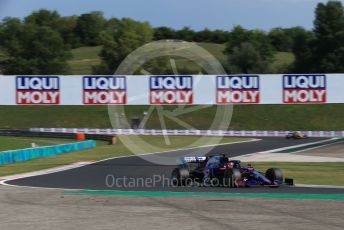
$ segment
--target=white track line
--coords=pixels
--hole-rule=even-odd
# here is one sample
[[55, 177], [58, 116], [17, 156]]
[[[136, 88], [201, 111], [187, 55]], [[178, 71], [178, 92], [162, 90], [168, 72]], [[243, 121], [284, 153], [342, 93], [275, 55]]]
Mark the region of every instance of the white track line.
[[[338, 139], [339, 138], [333, 138], [329, 139], [320, 141], [314, 142], [303, 144], [290, 146], [276, 149], [266, 151], [262, 152], [258, 152], [261, 153], [276, 153], [278, 152], [287, 150], [296, 148], [309, 146], [311, 145], [324, 143]], [[293, 141], [292, 139], [291, 141]]]
[[295, 184], [296, 187], [300, 187], [313, 188], [329, 188], [340, 189], [344, 189], [344, 186], [327, 185], [316, 185], [300, 184]]
[[[338, 162], [343, 162], [343, 158], [330, 158], [325, 161], [326, 156], [324, 158], [313, 161], [310, 156], [308, 159], [304, 159], [300, 161], [296, 161], [291, 159], [296, 156], [301, 156], [299, 155], [293, 155], [294, 152], [286, 153], [278, 153], [281, 151], [298, 148], [301, 147], [311, 146], [315, 144], [319, 144], [324, 143], [335, 140], [339, 139], [341, 138], [331, 138], [333, 139], [329, 139], [315, 142], [290, 146], [261, 152], [247, 154], [236, 157], [230, 158], [232, 159], [237, 158], [245, 162], [279, 162], [277, 161], [286, 162], [335, 162], [340, 161]], [[265, 161], [267, 160], [262, 160], [262, 158], [273, 158], [273, 160]], [[314, 148], [315, 147], [313, 147], [305, 149], [306, 152], [306, 150]], [[315, 146], [317, 147], [321, 147], [325, 145], [327, 145], [326, 144], [319, 146]], [[330, 143], [329, 145], [333, 144], [334, 143]], [[320, 158], [322, 157], [317, 157]]]
[[243, 141], [239, 141], [227, 143], [218, 144], [199, 146], [197, 147], [183, 148], [171, 150], [162, 151], [158, 152], [148, 153], [138, 154], [126, 156], [121, 156], [113, 157], [97, 161], [93, 164], [106, 161], [114, 159], [123, 158], [133, 157], [138, 156], [145, 156], [150, 155], [161, 154], [171, 152], [183, 151], [188, 150], [203, 148], [220, 146], [227, 145], [237, 144], [250, 142], [261, 141], [261, 139], [251, 139], [249, 140]]
[[72, 164], [56, 167], [42, 170], [40, 170], [32, 172], [24, 173], [0, 177], [0, 181], [5, 180], [9, 181], [10, 180], [14, 180], [20, 178], [32, 177], [37, 176], [48, 174], [65, 171], [68, 170], [78, 168], [89, 165], [94, 163], [94, 161], [85, 161], [81, 162], [77, 162]]
[[240, 156], [231, 158], [232, 159], [240, 157], [248, 157], [260, 154], [271, 153], [278, 153], [278, 151], [282, 151], [295, 148], [308, 146], [311, 145], [327, 142], [339, 138], [333, 138], [331, 139], [330, 139], [314, 142], [304, 144], [296, 145], [280, 148], [270, 150], [261, 152], [252, 153], [241, 155]]
[[344, 140], [342, 141], [340, 141], [332, 143], [327, 144], [314, 147], [308, 148], [306, 149], [293, 152], [290, 153], [298, 153], [307, 151], [320, 148], [333, 145], [340, 143], [343, 143], [344, 141]]
[[[188, 150], [203, 148], [220, 146], [227, 145], [237, 144], [251, 142], [259, 141], [262, 139], [252, 139], [244, 141], [239, 141], [227, 143], [208, 145], [187, 148], [183, 148], [172, 150], [168, 150], [160, 152], [147, 153], [125, 156], [119, 156], [108, 158], [101, 160], [87, 163], [83, 162], [84, 164], [80, 162], [75, 163], [70, 165], [54, 168], [45, 170], [41, 170], [34, 172], [20, 174], [2, 177], [0, 177], [0, 185], [1, 185], [16, 187], [41, 188], [44, 189], [62, 189], [60, 188], [46, 188], [42, 187], [20, 186], [8, 184], [6, 183], [13, 180], [14, 180], [26, 178], [30, 177], [39, 176], [55, 173], [83, 167], [114, 159], [125, 158], [140, 156], [144, 156], [158, 154], [162, 154], [168, 152], [172, 152]], [[79, 189], [70, 189], [73, 190], [81, 190]]]

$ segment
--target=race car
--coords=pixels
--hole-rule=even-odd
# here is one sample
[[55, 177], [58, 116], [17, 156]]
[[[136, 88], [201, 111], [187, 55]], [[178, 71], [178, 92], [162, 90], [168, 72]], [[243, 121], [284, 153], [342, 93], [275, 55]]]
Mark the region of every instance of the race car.
[[305, 139], [309, 137], [307, 135], [297, 131], [295, 132], [289, 132], [286, 136], [287, 139], [292, 139], [290, 138], [297, 139]]
[[177, 167], [172, 172], [171, 178], [173, 185], [182, 186], [215, 186], [238, 187], [250, 187], [257, 186], [278, 187], [282, 185], [282, 184], [293, 185], [293, 179], [287, 179], [283, 182], [283, 175], [281, 170], [277, 168], [271, 168], [266, 171], [265, 174], [257, 171], [250, 165], [245, 167], [241, 166], [241, 161], [237, 160], [229, 160], [229, 158], [223, 155], [213, 155], [215, 156], [203, 157], [184, 157], [177, 160]]

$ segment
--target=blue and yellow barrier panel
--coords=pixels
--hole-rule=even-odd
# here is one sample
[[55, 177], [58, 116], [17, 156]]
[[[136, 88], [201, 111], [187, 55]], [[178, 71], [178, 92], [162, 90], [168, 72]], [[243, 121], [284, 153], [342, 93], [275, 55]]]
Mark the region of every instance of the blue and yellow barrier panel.
[[0, 152], [0, 165], [10, 164], [13, 163], [27, 161], [34, 159], [53, 156], [59, 155], [71, 152], [83, 150], [92, 148], [96, 147], [96, 142], [92, 140], [77, 142], [73, 143], [63, 144], [58, 145], [33, 148], [14, 150], [4, 151]]

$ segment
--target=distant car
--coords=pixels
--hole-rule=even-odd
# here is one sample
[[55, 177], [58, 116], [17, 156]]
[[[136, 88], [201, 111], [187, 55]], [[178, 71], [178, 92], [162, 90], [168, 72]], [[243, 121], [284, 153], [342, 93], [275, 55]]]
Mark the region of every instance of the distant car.
[[190, 186], [194, 185], [203, 186], [215, 186], [238, 187], [250, 187], [257, 186], [278, 187], [284, 184], [293, 185], [293, 179], [287, 179], [283, 182], [283, 174], [281, 170], [277, 168], [270, 168], [265, 173], [257, 172], [250, 164], [246, 167], [241, 167], [241, 161], [237, 160], [230, 160], [223, 155], [214, 155], [216, 156], [204, 157], [184, 157], [178, 160], [177, 167], [173, 170], [171, 178], [174, 185], [185, 186]]
[[289, 132], [286, 136], [287, 139], [305, 139], [309, 137], [305, 134], [300, 132]]

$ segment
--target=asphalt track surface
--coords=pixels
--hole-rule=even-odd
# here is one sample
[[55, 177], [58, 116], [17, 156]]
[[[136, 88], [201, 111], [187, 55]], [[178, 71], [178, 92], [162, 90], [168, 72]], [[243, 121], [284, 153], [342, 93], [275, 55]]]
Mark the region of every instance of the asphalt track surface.
[[[324, 140], [324, 138], [313, 138], [302, 140], [287, 140], [283, 138], [270, 138], [260, 138], [260, 141], [224, 145], [217, 146], [212, 148], [208, 147], [203, 147], [180, 151], [173, 151], [145, 156], [145, 160], [141, 157], [135, 156], [111, 159], [82, 167], [56, 173], [13, 180], [5, 182], [10, 185], [50, 188], [75, 189], [96, 190], [146, 191], [164, 191], [187, 192], [248, 193], [278, 193], [301, 194], [344, 194], [344, 189], [324, 188], [283, 187], [277, 188], [267, 188], [263, 187], [253, 188], [235, 188], [233, 189], [221, 187], [173, 187], [164, 178], [170, 178], [170, 174], [174, 167], [173, 162], [169, 165], [160, 165], [152, 163], [148, 160], [158, 157], [163, 157], [175, 162], [176, 158], [187, 155], [191, 156], [207, 154], [224, 154], [233, 157], [258, 152]], [[149, 182], [144, 187], [139, 178]], [[135, 186], [129, 181], [137, 181]]]

